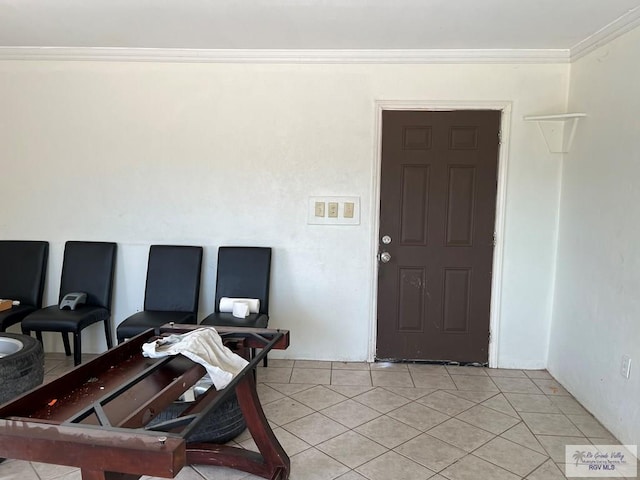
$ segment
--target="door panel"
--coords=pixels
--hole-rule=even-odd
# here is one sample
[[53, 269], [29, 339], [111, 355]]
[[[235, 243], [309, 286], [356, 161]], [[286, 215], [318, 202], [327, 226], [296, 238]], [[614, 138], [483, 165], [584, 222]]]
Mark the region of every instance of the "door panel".
[[422, 332], [424, 329], [424, 297], [422, 294], [422, 286], [425, 282], [426, 278], [426, 273], [424, 268], [401, 268], [399, 270], [400, 277], [398, 297], [398, 330], [405, 333], [412, 332]]
[[447, 211], [446, 246], [472, 246], [473, 242], [472, 238], [474, 209], [475, 187], [475, 167], [471, 166], [449, 166]]
[[465, 269], [461, 268], [453, 269], [444, 269], [443, 304], [442, 331], [445, 333], [451, 333], [455, 332], [460, 333], [468, 332], [469, 316], [471, 273], [471, 269]]
[[402, 244], [425, 245], [427, 242], [428, 208], [429, 190], [429, 166], [403, 166], [401, 201], [402, 209], [400, 221], [401, 225], [401, 235], [400, 239]]
[[393, 240], [387, 245], [380, 243], [379, 250], [390, 254], [392, 259], [379, 265], [377, 354], [378, 359], [439, 360], [485, 363], [488, 358], [488, 344], [495, 209], [500, 111], [409, 112], [405, 111], [383, 111], [380, 237], [387, 235]]

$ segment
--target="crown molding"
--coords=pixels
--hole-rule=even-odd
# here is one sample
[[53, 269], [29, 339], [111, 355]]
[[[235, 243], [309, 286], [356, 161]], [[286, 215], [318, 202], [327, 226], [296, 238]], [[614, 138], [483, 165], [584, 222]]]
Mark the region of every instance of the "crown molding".
[[32, 47], [0, 47], [0, 60], [46, 60], [69, 61], [153, 62], [200, 63], [253, 63], [316, 64], [418, 64], [447, 63], [466, 64], [569, 63], [570, 53], [568, 49], [449, 49], [427, 50], [388, 49], [370, 50], [353, 50], [233, 49], [218, 50], [212, 49], [165, 49], [143, 48], [112, 48]]
[[612, 41], [622, 35], [640, 26], [640, 7], [636, 7], [583, 40], [579, 42], [570, 49], [570, 62], [573, 62], [602, 46]]
[[148, 62], [191, 63], [247, 63], [300, 64], [518, 64], [571, 63], [624, 34], [640, 26], [640, 7], [637, 6], [569, 49], [195, 49], [149, 48], [87, 47], [0, 47], [0, 60], [71, 61]]

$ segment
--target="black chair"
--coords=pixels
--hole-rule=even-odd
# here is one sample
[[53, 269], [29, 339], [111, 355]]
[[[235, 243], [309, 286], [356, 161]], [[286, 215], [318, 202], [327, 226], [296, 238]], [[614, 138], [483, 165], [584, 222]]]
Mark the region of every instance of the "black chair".
[[197, 320], [203, 247], [189, 246], [151, 245], [149, 252], [144, 307], [142, 311], [128, 317], [117, 327], [118, 343], [137, 335], [151, 328], [156, 328], [170, 322], [196, 324]]
[[20, 305], [4, 311], [0, 312], [0, 332], [5, 332], [7, 328], [21, 321], [29, 314], [42, 307], [42, 300], [45, 281], [49, 244], [44, 241], [13, 241], [5, 240], [0, 242], [0, 298], [20, 301]]
[[50, 306], [29, 314], [22, 322], [22, 330], [26, 335], [35, 330], [38, 340], [42, 341], [42, 331], [61, 332], [66, 355], [71, 355], [68, 333], [74, 333], [74, 365], [81, 364], [81, 332], [86, 326], [103, 321], [108, 349], [113, 346], [110, 319], [113, 280], [117, 245], [109, 242], [84, 242], [70, 241], [65, 244], [59, 299], [59, 304], [67, 293], [82, 292], [87, 294], [86, 304], [78, 306], [75, 310], [61, 310], [58, 305]]
[[[264, 328], [268, 326], [269, 317], [268, 312], [269, 306], [270, 273], [272, 249], [267, 247], [219, 247], [218, 254], [216, 287], [214, 312], [202, 320], [201, 324], [215, 326], [234, 326]], [[226, 313], [220, 312], [220, 301], [222, 297], [243, 298], [255, 298], [260, 300], [259, 312], [250, 314], [247, 318], [235, 318], [232, 313]], [[265, 356], [264, 365], [267, 366], [267, 360]]]

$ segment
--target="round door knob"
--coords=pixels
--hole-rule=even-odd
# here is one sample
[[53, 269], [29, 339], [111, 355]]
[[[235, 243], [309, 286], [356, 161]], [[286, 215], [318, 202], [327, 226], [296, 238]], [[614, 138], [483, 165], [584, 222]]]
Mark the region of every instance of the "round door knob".
[[391, 259], [391, 254], [387, 252], [383, 252], [380, 257], [380, 258], [383, 263], [386, 263], [390, 261]]

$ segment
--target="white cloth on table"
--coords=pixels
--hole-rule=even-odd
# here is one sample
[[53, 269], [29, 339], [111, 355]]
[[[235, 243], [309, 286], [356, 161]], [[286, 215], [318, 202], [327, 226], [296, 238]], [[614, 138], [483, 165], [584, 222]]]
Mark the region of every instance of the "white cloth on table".
[[151, 358], [158, 358], [181, 354], [193, 361], [205, 367], [209, 376], [217, 390], [225, 388], [231, 381], [248, 363], [247, 361], [224, 346], [220, 336], [213, 327], [200, 328], [188, 333], [170, 335], [142, 345], [143, 356]]

